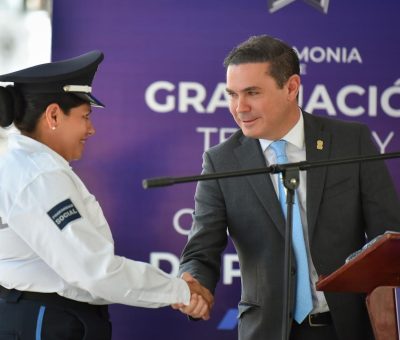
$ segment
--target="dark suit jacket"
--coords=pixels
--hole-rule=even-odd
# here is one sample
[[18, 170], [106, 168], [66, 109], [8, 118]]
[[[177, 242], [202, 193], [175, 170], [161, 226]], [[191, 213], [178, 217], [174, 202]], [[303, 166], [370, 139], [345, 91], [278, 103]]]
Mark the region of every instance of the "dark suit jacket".
[[[220, 259], [227, 242], [227, 228], [237, 251], [240, 263], [242, 282], [242, 292], [239, 307], [239, 340], [281, 339], [283, 296], [284, 241], [285, 227], [284, 217], [269, 175], [261, 174], [249, 176], [199, 182], [196, 190], [194, 220], [188, 242], [182, 254], [180, 272], [189, 271], [213, 292], [220, 276]], [[327, 275], [343, 265], [347, 256], [364, 245], [367, 237], [371, 239], [387, 230], [400, 230], [400, 204], [394, 187], [385, 165], [382, 161], [369, 162], [311, 169], [307, 171], [307, 213], [311, 254], [314, 264], [319, 275]], [[345, 122], [311, 115], [303, 111], [307, 160], [312, 161], [372, 154], [377, 153], [368, 128], [362, 124]], [[239, 131], [225, 142], [210, 149], [204, 154], [203, 173], [221, 172], [264, 167], [266, 163], [258, 140], [247, 138]], [[358, 294], [342, 293], [325, 293], [339, 339], [363, 340], [373, 338], [363, 296]], [[323, 150], [317, 149], [317, 140], [323, 141]]]

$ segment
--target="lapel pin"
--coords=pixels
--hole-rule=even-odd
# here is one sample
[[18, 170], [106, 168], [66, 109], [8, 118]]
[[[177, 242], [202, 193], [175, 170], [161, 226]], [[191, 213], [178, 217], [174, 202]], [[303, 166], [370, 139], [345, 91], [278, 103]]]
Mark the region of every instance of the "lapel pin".
[[319, 150], [323, 150], [323, 140], [317, 140], [316, 148]]

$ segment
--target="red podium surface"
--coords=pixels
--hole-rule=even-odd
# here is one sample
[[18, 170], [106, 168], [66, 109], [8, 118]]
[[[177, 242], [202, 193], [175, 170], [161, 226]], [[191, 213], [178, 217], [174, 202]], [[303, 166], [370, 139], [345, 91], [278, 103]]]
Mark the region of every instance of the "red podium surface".
[[396, 233], [385, 233], [377, 240], [337, 270], [328, 276], [321, 276], [316, 286], [318, 290], [337, 292], [346, 292], [369, 293], [378, 286], [400, 286], [400, 234]]
[[366, 301], [369, 314], [373, 330], [377, 340], [385, 340], [400, 339], [398, 330], [399, 328], [398, 320], [399, 316], [396, 310], [398, 302], [395, 298], [395, 287], [400, 287], [400, 233], [392, 233], [388, 232], [381, 235], [340, 268], [328, 276], [321, 276], [316, 285], [317, 290], [333, 292], [343, 292], [366, 293], [368, 294]]

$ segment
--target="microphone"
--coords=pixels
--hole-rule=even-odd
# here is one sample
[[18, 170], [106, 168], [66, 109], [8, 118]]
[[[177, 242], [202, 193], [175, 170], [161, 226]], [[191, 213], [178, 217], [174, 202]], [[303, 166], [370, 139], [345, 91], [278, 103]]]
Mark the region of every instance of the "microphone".
[[267, 167], [234, 171], [191, 176], [179, 177], [160, 177], [149, 179], [145, 179], [141, 182], [144, 189], [172, 185], [182, 183], [206, 180], [253, 175], [264, 173], [283, 173], [294, 169], [305, 170], [318, 167], [336, 165], [340, 165], [360, 162], [380, 160], [395, 158], [400, 158], [400, 152], [394, 152], [392, 153], [380, 154], [376, 155], [358, 156], [345, 158], [314, 161], [304, 161], [295, 163], [279, 164], [274, 164]]
[[170, 177], [159, 177], [155, 178], [149, 179], [145, 179], [142, 181], [142, 185], [144, 189], [146, 189], [156, 187], [167, 186], [175, 184], [174, 178]]
[[[267, 167], [234, 171], [215, 173], [199, 175], [180, 177], [160, 177], [149, 179], [145, 179], [141, 182], [144, 189], [162, 186], [167, 186], [179, 183], [182, 183], [198, 181], [215, 179], [235, 177], [247, 175], [252, 175], [264, 173], [274, 173], [281, 172], [286, 169], [288, 164], [278, 164]], [[298, 163], [292, 163], [293, 165], [302, 163], [304, 162]]]

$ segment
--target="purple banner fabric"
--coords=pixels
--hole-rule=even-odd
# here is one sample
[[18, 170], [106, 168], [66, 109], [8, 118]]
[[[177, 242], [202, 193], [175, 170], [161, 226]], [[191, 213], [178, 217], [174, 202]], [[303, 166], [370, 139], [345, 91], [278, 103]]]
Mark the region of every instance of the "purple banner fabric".
[[[193, 207], [194, 183], [149, 190], [142, 189], [142, 179], [163, 176], [182, 176], [200, 174], [203, 150], [226, 139], [237, 128], [228, 110], [224, 92], [225, 72], [222, 62], [226, 54], [237, 44], [252, 35], [267, 34], [281, 38], [296, 48], [300, 55], [303, 86], [300, 101], [303, 108], [315, 114], [368, 123], [381, 153], [400, 150], [399, 129], [400, 105], [400, 37], [398, 27], [399, 1], [392, 1], [288, 1], [246, 0], [192, 1], [175, 0], [129, 1], [70, 0], [53, 2], [53, 60], [68, 58], [95, 49], [101, 49], [106, 55], [93, 84], [95, 96], [107, 105], [105, 109], [95, 109], [92, 117], [98, 133], [88, 141], [83, 159], [72, 164], [89, 189], [98, 199], [113, 231], [117, 254], [157, 265], [168, 272], [176, 273], [180, 253], [186, 241]], [[235, 308], [240, 298], [240, 282], [237, 258], [231, 243], [225, 253], [212, 319], [206, 322], [191, 322], [184, 316], [168, 307], [155, 310], [116, 305], [111, 306], [113, 325], [113, 339], [219, 339], [237, 339]], [[387, 161], [398, 188], [400, 188], [400, 160]]]

